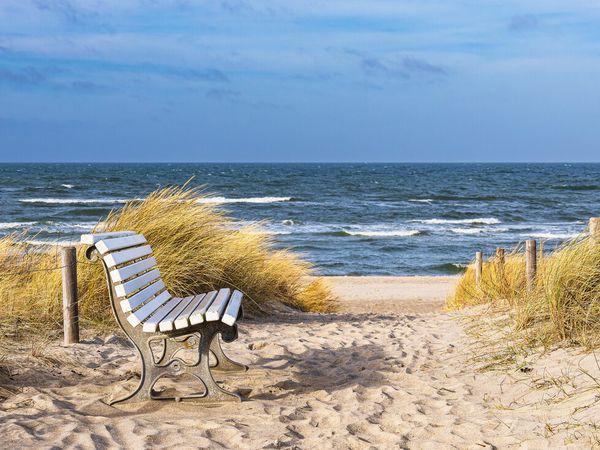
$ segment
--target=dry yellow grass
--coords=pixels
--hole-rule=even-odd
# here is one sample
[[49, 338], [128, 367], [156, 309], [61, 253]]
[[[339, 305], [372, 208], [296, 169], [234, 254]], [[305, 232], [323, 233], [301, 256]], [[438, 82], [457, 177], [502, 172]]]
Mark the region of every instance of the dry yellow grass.
[[455, 309], [487, 303], [493, 303], [499, 305], [510, 305], [516, 303], [525, 288], [525, 274], [524, 257], [520, 254], [518, 246], [512, 253], [506, 255], [504, 265], [500, 264], [495, 256], [484, 262], [483, 267], [480, 287], [476, 287], [474, 264], [469, 266], [459, 281], [453, 294], [448, 300], [447, 305], [450, 309]]
[[[166, 284], [173, 295], [182, 296], [227, 286], [241, 290], [245, 295], [245, 309], [257, 313], [268, 310], [270, 302], [280, 302], [301, 310], [323, 312], [335, 309], [336, 302], [326, 285], [320, 280], [307, 282], [306, 277], [313, 274], [312, 266], [294, 254], [283, 250], [274, 250], [269, 236], [259, 231], [261, 224], [239, 227], [215, 205], [198, 202], [202, 195], [197, 189], [182, 187], [162, 189], [151, 194], [144, 200], [127, 204], [122, 209], [111, 212], [97, 227], [100, 231], [132, 230], [144, 234], [153, 248]], [[59, 329], [61, 321], [61, 270], [45, 270], [61, 266], [57, 251], [42, 253], [24, 243], [23, 236], [11, 235], [0, 240], [0, 294], [0, 301], [3, 306], [0, 324], [5, 333], [23, 332], [29, 329]], [[85, 262], [84, 248], [78, 248], [78, 277], [81, 320], [101, 324], [112, 324], [109, 301], [101, 264]]]
[[460, 280], [456, 290], [447, 302], [448, 308], [455, 309], [473, 305], [484, 304], [510, 309], [514, 330], [519, 332], [529, 346], [548, 346], [559, 343], [579, 345], [589, 348], [597, 348], [600, 343], [600, 241], [584, 235], [566, 243], [559, 247], [551, 254], [538, 261], [538, 272], [535, 287], [527, 291], [525, 279], [525, 262], [520, 247], [507, 257], [503, 271], [494, 258], [484, 263], [480, 289], [475, 286], [475, 278], [473, 266], [468, 269]]

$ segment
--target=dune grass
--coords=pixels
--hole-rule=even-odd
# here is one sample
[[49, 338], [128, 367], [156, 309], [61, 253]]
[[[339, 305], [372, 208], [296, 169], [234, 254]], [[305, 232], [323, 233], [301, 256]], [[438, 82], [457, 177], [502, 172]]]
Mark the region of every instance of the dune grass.
[[494, 257], [484, 263], [480, 288], [475, 286], [474, 266], [469, 267], [460, 280], [455, 291], [447, 301], [447, 308], [457, 309], [469, 306], [485, 304], [504, 311], [509, 311], [513, 330], [519, 334], [529, 346], [540, 346], [547, 347], [558, 344], [575, 345], [590, 349], [600, 347], [600, 239], [583, 235], [561, 245], [553, 252], [538, 261], [538, 270], [535, 286], [529, 291], [526, 286], [524, 257], [520, 247], [507, 257], [503, 270]]
[[[95, 231], [117, 231], [130, 230], [144, 234], [154, 250], [164, 281], [173, 295], [183, 296], [223, 287], [239, 288], [245, 295], [244, 307], [247, 311], [260, 314], [269, 310], [272, 304], [279, 302], [299, 310], [320, 312], [333, 311], [336, 307], [336, 301], [323, 281], [318, 278], [308, 281], [306, 277], [314, 273], [312, 265], [289, 251], [273, 249], [271, 238], [260, 230], [260, 224], [240, 226], [217, 206], [200, 202], [203, 196], [201, 190], [185, 187], [160, 189], [141, 201], [130, 202], [121, 209], [113, 211], [98, 224]], [[31, 330], [59, 330], [61, 326], [61, 270], [49, 270], [60, 266], [60, 258], [56, 248], [49, 252], [42, 252], [26, 243], [24, 235], [11, 235], [0, 239], [0, 299], [3, 306], [0, 324], [5, 333], [14, 335]], [[113, 326], [105, 279], [101, 264], [88, 262], [84, 255], [85, 249], [81, 246], [77, 251], [80, 316], [82, 321], [99, 325]]]

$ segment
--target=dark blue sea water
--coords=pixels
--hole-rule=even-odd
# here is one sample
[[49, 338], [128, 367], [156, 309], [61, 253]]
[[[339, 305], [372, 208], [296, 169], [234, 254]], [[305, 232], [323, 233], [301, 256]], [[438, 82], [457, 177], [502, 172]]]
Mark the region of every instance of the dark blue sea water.
[[582, 232], [589, 217], [600, 216], [600, 164], [1, 164], [0, 169], [0, 234], [29, 229], [33, 240], [75, 240], [111, 210], [129, 199], [140, 198], [159, 187], [184, 183], [193, 176], [192, 185], [207, 185], [213, 199], [240, 221], [270, 220], [265, 230], [272, 234], [277, 246], [290, 248], [303, 253], [319, 267], [320, 273], [334, 275], [356, 274], [365, 275], [445, 274], [458, 272], [479, 248], [489, 254], [498, 246], [511, 247], [528, 238], [546, 239], [548, 247]]

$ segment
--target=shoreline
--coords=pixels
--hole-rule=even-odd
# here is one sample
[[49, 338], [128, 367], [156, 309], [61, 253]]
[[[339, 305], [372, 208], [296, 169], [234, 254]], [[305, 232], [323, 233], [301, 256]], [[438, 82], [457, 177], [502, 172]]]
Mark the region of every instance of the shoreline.
[[458, 282], [460, 276], [430, 275], [430, 276], [322, 276], [339, 300], [340, 310], [349, 313], [390, 313], [397, 314], [434, 312], [442, 310], [448, 297]]

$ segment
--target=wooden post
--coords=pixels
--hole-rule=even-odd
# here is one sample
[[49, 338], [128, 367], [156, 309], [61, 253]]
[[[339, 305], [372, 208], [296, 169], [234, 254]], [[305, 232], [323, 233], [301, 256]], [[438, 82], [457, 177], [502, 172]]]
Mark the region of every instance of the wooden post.
[[539, 247], [539, 255], [540, 263], [544, 256], [544, 241], [542, 240], [540, 240]]
[[525, 257], [526, 263], [526, 271], [527, 289], [530, 290], [534, 289], [537, 267], [537, 263], [536, 240], [527, 240], [526, 243]]
[[590, 218], [589, 223], [589, 227], [590, 235], [594, 241], [599, 242], [600, 242], [600, 217], [593, 217], [595, 218]]
[[63, 305], [63, 316], [64, 344], [69, 345], [79, 342], [78, 303], [77, 294], [77, 278], [76, 251], [75, 247], [61, 247], [62, 277]]
[[504, 272], [505, 256], [505, 249], [500, 247], [499, 246], [496, 250], [496, 259], [498, 270], [500, 277], [503, 277]]
[[478, 251], [477, 253], [476, 251], [475, 262], [475, 273], [476, 287], [479, 288], [481, 287], [481, 281], [483, 265], [483, 256], [482, 252]]
[[503, 265], [505, 261], [505, 250], [504, 248], [498, 247], [496, 250], [496, 257], [499, 263], [499, 264]]

